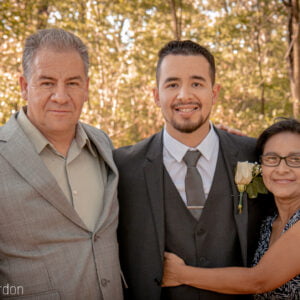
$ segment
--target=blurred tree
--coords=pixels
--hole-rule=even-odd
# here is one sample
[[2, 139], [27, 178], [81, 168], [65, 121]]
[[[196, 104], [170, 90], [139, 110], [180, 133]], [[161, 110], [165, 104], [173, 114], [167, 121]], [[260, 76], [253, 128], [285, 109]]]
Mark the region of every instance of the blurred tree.
[[[69, 30], [80, 36], [89, 45], [90, 59], [90, 96], [82, 115], [83, 120], [106, 131], [113, 139], [115, 146], [130, 144], [147, 137], [161, 128], [163, 123], [161, 115], [152, 98], [152, 89], [155, 85], [155, 67], [158, 50], [168, 41], [174, 39], [191, 39], [210, 48], [216, 58], [217, 66], [217, 78], [223, 88], [213, 114], [214, 121], [242, 129], [247, 134], [255, 136], [266, 126], [273, 122], [274, 117], [282, 115], [288, 116], [292, 115], [293, 107], [290, 94], [288, 70], [284, 57], [287, 52], [287, 44], [289, 12], [283, 4], [275, 0], [170, 0], [166, 1], [152, 0], [79, 0], [75, 1], [67, 0], [0, 0], [0, 75], [2, 79], [0, 83], [0, 123], [5, 123], [12, 113], [26, 103], [21, 99], [18, 84], [18, 78], [21, 72], [21, 53], [24, 39], [37, 29], [56, 26]], [[286, 5], [296, 0], [285, 0]], [[289, 54], [296, 52], [291, 46]]]
[[[174, 39], [179, 40], [181, 40], [181, 36], [182, 32], [181, 28], [182, 12], [182, 1], [180, 0], [178, 2], [178, 9], [177, 8], [177, 4], [175, 0], [169, 0], [170, 8], [171, 8], [171, 12], [173, 19], [173, 23]], [[178, 12], [176, 11], [178, 10]]]
[[283, 0], [284, 5], [287, 7], [288, 13], [288, 37], [289, 45], [288, 50], [286, 56], [288, 58], [289, 66], [290, 83], [291, 87], [291, 91], [293, 106], [293, 114], [295, 118], [298, 118], [300, 113], [300, 67], [300, 9], [299, 0], [291, 0], [285, 1]]
[[[199, 28], [198, 32], [205, 36], [205, 41], [216, 55], [218, 79], [222, 86], [220, 98], [213, 115], [215, 121], [241, 129], [248, 134], [255, 136], [260, 133], [262, 129], [272, 123], [275, 117], [282, 115], [288, 116], [292, 115], [292, 107], [289, 98], [288, 78], [286, 64], [284, 57], [286, 49], [286, 13], [282, 4], [272, 0], [261, 0], [217, 1], [212, 0], [203, 2], [199, 1], [199, 11], [205, 11], [211, 20], [205, 28]], [[213, 11], [209, 10], [213, 7]]]
[[18, 79], [21, 72], [21, 54], [24, 38], [37, 29], [44, 28], [47, 23], [49, 15], [48, 11], [49, 1], [41, 0], [29, 0], [25, 1], [17, 0], [1, 0], [0, 11], [0, 51], [1, 55], [0, 74], [2, 80], [0, 82], [0, 124], [6, 122], [12, 113], [18, 110], [20, 106], [24, 105], [24, 101], [20, 98], [20, 94], [18, 84]]

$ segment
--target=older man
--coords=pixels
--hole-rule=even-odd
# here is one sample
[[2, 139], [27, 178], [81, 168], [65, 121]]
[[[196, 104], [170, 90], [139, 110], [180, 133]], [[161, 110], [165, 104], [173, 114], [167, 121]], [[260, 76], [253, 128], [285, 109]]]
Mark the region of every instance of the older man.
[[100, 299], [113, 300], [122, 299], [122, 292], [116, 235], [118, 209], [116, 190], [118, 177], [116, 168], [112, 160], [111, 143], [105, 133], [90, 126], [78, 122], [83, 105], [88, 97], [88, 55], [87, 48], [79, 38], [70, 33], [60, 29], [48, 29], [39, 31], [27, 38], [23, 55], [23, 64], [24, 74], [20, 79], [22, 95], [28, 105], [15, 114], [11, 118], [0, 130], [0, 298], [7, 296], [23, 296], [27, 299]]

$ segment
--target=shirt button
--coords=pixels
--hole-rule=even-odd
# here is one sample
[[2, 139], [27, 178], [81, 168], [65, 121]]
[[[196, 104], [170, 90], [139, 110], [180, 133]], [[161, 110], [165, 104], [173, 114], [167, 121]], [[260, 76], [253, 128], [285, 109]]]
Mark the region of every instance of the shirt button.
[[77, 190], [73, 190], [73, 195], [77, 195]]
[[104, 287], [108, 286], [106, 285], [111, 281], [103, 278], [102, 280], [101, 278], [101, 285]]

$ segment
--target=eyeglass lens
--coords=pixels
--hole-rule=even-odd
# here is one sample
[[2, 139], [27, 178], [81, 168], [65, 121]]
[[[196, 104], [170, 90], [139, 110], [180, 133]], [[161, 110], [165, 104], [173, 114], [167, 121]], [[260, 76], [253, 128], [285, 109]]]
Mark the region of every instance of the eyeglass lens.
[[283, 157], [276, 155], [262, 155], [261, 157], [261, 161], [263, 165], [270, 166], [278, 166], [280, 163], [282, 159], [284, 159], [286, 164], [291, 167], [300, 167], [300, 155], [291, 155]]

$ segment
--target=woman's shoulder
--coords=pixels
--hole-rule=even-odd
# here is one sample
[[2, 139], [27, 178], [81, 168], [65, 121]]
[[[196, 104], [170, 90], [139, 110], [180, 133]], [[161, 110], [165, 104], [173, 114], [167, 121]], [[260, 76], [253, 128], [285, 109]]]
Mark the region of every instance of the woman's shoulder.
[[[284, 232], [291, 228], [291, 227], [295, 227], [294, 226], [300, 219], [300, 209], [296, 211], [289, 220], [284, 229]], [[298, 223], [295, 230], [300, 230], [300, 223]]]

